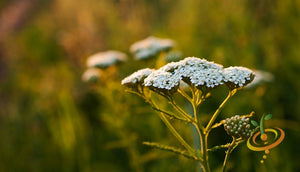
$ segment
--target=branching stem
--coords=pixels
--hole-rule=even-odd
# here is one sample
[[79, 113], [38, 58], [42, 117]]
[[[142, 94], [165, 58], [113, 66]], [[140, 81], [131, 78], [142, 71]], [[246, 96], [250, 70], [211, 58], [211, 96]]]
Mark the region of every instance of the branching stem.
[[[138, 92], [131, 92], [145, 99], [145, 101], [151, 105], [155, 110], [159, 112], [158, 114], [161, 119], [165, 124], [170, 131], [186, 150], [191, 157], [199, 162], [204, 172], [210, 172], [209, 162], [208, 157], [208, 152], [223, 148], [227, 148], [226, 155], [223, 164], [223, 172], [225, 171], [228, 160], [231, 153], [238, 145], [243, 140], [234, 138], [232, 142], [225, 145], [216, 146], [208, 150], [208, 144], [207, 140], [211, 129], [221, 126], [223, 124], [222, 120], [220, 123], [214, 123], [223, 108], [230, 98], [236, 93], [237, 89], [230, 90], [227, 96], [214, 113], [206, 126], [206, 127], [202, 125], [198, 117], [198, 108], [201, 103], [206, 99], [207, 94], [193, 86], [191, 86], [191, 96], [182, 90], [178, 89], [178, 93], [180, 93], [184, 98], [190, 102], [193, 108], [193, 116], [189, 114], [180, 107], [176, 103], [171, 96], [166, 96], [162, 94], [161, 95], [167, 98], [168, 101], [179, 114], [180, 115], [176, 115], [159, 108], [151, 98], [151, 95], [145, 94], [144, 90], [138, 90]], [[191, 122], [197, 130], [198, 135], [200, 140], [200, 145], [195, 149], [188, 144], [177, 131], [169, 121], [166, 116], [172, 117], [187, 122]]]
[[177, 105], [173, 99], [172, 98], [169, 102], [183, 117], [187, 119], [191, 122], [195, 122], [195, 120], [188, 114], [182, 109]]
[[239, 143], [242, 143], [236, 140], [238, 139], [234, 138], [233, 139], [233, 140], [229, 146], [227, 152], [226, 150], [226, 154], [223, 164], [222, 172], [225, 172], [227, 163], [230, 156], [230, 155], [234, 149], [238, 146]]
[[179, 89], [177, 90], [178, 92], [179, 93], [184, 97], [190, 102], [192, 101], [192, 98], [183, 90]]
[[214, 122], [225, 105], [231, 97], [235, 94], [236, 90], [231, 90], [228, 95], [219, 107], [215, 112], [207, 125], [205, 129], [205, 132], [209, 131], [211, 128]]
[[[185, 141], [172, 125], [165, 116], [163, 112], [161, 112], [160, 111], [159, 116], [161, 119], [165, 124], [171, 132], [176, 138], [187, 150], [187, 151], [197, 159], [196, 153], [192, 147]], [[150, 101], [155, 108], [158, 108], [158, 106], [152, 101]]]

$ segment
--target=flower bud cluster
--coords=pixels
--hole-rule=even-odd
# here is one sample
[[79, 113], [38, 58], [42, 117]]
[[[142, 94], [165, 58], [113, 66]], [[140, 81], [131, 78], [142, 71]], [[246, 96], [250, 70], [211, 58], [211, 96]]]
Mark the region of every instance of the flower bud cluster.
[[236, 115], [234, 117], [228, 118], [223, 121], [224, 123], [224, 128], [228, 135], [229, 135], [235, 138], [241, 138], [245, 140], [249, 138], [251, 134], [252, 130], [250, 128], [250, 118], [248, 117]]

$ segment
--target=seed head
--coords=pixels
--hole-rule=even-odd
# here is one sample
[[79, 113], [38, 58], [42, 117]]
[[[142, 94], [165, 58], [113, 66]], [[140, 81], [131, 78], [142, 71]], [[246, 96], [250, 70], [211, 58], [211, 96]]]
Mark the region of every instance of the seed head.
[[228, 135], [229, 135], [235, 138], [241, 138], [244, 140], [248, 139], [250, 136], [252, 131], [250, 128], [250, 123], [249, 125], [250, 118], [248, 117], [236, 115], [234, 117], [228, 118], [223, 121], [224, 125], [224, 128]]

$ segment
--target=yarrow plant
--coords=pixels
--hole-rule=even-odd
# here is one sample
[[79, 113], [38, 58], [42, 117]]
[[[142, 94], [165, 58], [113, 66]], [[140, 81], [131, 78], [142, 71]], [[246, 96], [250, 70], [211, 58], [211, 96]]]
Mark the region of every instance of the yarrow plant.
[[[122, 85], [128, 87], [128, 91], [141, 97], [157, 111], [161, 120], [165, 123], [167, 127], [184, 148], [184, 150], [178, 149], [170, 146], [166, 146], [156, 143], [144, 142], [144, 144], [161, 149], [170, 151], [198, 161], [204, 172], [210, 172], [209, 159], [209, 152], [221, 149], [227, 149], [223, 165], [223, 171], [225, 171], [228, 159], [232, 151], [241, 143], [248, 139], [251, 135], [252, 131], [249, 122], [253, 112], [247, 115], [239, 116], [238, 115], [218, 122], [216, 120], [222, 109], [228, 101], [236, 92], [244, 87], [252, 81], [255, 76], [254, 72], [247, 68], [243, 67], [229, 67], [225, 68], [221, 65], [207, 60], [194, 57], [188, 57], [180, 61], [168, 63], [156, 70], [147, 68], [136, 72], [122, 80]], [[200, 104], [204, 102], [214, 89], [224, 84], [228, 89], [228, 95], [211, 116], [207, 123], [201, 118], [199, 108]], [[186, 124], [192, 124], [196, 129], [200, 143], [200, 147], [195, 147], [188, 143], [177, 131], [169, 119], [175, 119], [182, 121]], [[224, 145], [209, 147], [208, 142], [208, 137], [212, 129], [219, 127], [223, 126], [228, 135], [232, 136], [232, 142]], [[190, 102], [193, 108], [193, 114], [189, 114], [176, 103], [173, 95], [177, 93]], [[175, 112], [170, 112], [159, 106], [155, 98], [156, 93], [164, 98], [173, 108]], [[188, 85], [189, 90], [185, 89]]]

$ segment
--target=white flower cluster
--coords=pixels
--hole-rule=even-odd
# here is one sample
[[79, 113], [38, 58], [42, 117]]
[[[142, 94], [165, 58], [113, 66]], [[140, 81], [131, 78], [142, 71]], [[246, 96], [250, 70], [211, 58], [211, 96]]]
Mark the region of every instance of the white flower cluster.
[[150, 74], [144, 81], [144, 85], [150, 87], [154, 87], [154, 88], [170, 90], [175, 87], [178, 86], [179, 86], [180, 80], [180, 76], [176, 75], [173, 74], [169, 72], [165, 72], [160, 70], [157, 70]]
[[[222, 67], [221, 65], [208, 61], [204, 59], [200, 59], [195, 57], [189, 57], [177, 62], [172, 62], [164, 66], [156, 71], [155, 73], [148, 76], [145, 81], [152, 81], [145, 83], [145, 86], [150, 86], [167, 89], [169, 90], [180, 84], [180, 80], [184, 80], [193, 84], [196, 86], [202, 86], [204, 85], [208, 87], [214, 87], [219, 85], [223, 83], [222, 80], [223, 79], [221, 71]], [[166, 76], [170, 76], [166, 83], [160, 80]], [[158, 84], [161, 83], [161, 85]]]
[[243, 67], [230, 67], [224, 69], [222, 65], [207, 61], [207, 60], [194, 57], [189, 57], [177, 62], [172, 62], [164, 66], [157, 70], [153, 71], [145, 78], [144, 82], [144, 86], [150, 87], [158, 89], [168, 90], [172, 90], [177, 89], [182, 81], [186, 82], [188, 84], [192, 84], [197, 87], [203, 87], [213, 88], [226, 83], [232, 88], [241, 87], [247, 84], [253, 80], [254, 74], [251, 70]]
[[223, 73], [224, 77], [224, 82], [230, 82], [240, 87], [244, 86], [245, 85], [254, 78], [251, 78], [252, 75], [254, 75], [253, 71], [250, 70], [250, 69], [243, 67], [227, 67], [229, 68], [225, 68]]
[[84, 82], [88, 82], [92, 81], [90, 82], [96, 81], [101, 77], [101, 73], [99, 69], [93, 68], [89, 68], [83, 73], [82, 78], [82, 79]]
[[146, 59], [153, 56], [157, 55], [160, 51], [168, 50], [172, 48], [173, 47], [175, 43], [173, 40], [169, 39], [162, 39], [151, 36], [143, 40], [137, 42], [132, 45], [131, 44], [130, 51], [135, 54], [135, 58], [138, 60]]
[[146, 68], [135, 72], [129, 76], [123, 79], [121, 83], [123, 85], [128, 85], [128, 86], [132, 85], [141, 84], [143, 83], [145, 78], [153, 72], [156, 70], [153, 69]]
[[127, 55], [121, 52], [117, 51], [109, 50], [111, 51], [100, 52], [93, 55], [89, 57], [88, 58], [87, 63], [87, 67], [92, 67], [105, 68], [112, 65], [116, 64], [118, 62], [122, 62], [127, 60]]
[[219, 85], [223, 84], [223, 80], [222, 82], [223, 77], [221, 71], [217, 69], [205, 69], [207, 70], [196, 71], [193, 76], [192, 74], [189, 78], [190, 78], [190, 82], [194, 84], [196, 87], [200, 86], [205, 85], [212, 88]]

